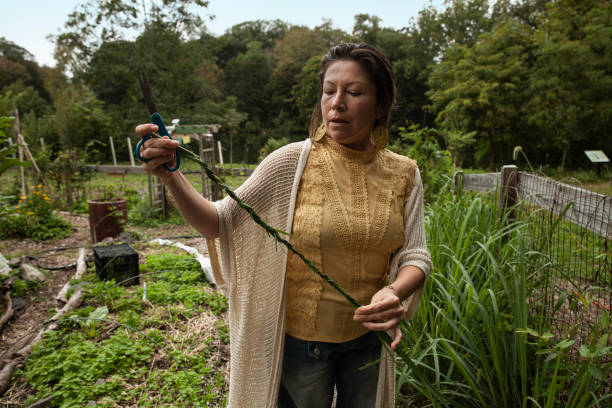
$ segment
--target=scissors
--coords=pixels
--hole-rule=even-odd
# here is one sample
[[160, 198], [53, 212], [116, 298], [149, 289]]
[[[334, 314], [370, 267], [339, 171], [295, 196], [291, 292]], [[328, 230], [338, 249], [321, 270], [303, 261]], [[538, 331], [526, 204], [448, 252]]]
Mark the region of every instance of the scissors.
[[[163, 120], [159, 113], [155, 112], [150, 116], [150, 122], [158, 126], [158, 132], [160, 136], [167, 136], [172, 140], [172, 136], [168, 133]], [[151, 138], [151, 134], [148, 134], [140, 140], [136, 145], [135, 154], [138, 160], [143, 162], [147, 162], [152, 159], [143, 158], [140, 154], [140, 149], [145, 141]], [[164, 163], [164, 167], [167, 171], [172, 172], [176, 171], [180, 167], [181, 159], [180, 153], [176, 150], [176, 162], [175, 166], [171, 168], [168, 163]]]

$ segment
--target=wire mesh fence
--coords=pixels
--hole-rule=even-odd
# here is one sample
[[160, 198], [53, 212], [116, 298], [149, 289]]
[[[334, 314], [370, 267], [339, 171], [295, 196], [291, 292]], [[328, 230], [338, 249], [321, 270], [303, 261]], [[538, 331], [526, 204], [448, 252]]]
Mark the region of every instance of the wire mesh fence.
[[[572, 347], [578, 357], [580, 348], [604, 313], [609, 317], [612, 301], [612, 197], [596, 193], [529, 173], [517, 171], [516, 167], [507, 165], [514, 174], [508, 177], [503, 172], [465, 177], [461, 181], [463, 190], [488, 191], [501, 191], [499, 202], [514, 205], [513, 216], [516, 221], [523, 222], [531, 239], [532, 249], [546, 255], [548, 262], [546, 267], [537, 272], [537, 278], [544, 280], [543, 291], [533, 302], [533, 311], [546, 319], [558, 338], [570, 335], [575, 342]], [[607, 378], [607, 390], [612, 389], [612, 378]]]

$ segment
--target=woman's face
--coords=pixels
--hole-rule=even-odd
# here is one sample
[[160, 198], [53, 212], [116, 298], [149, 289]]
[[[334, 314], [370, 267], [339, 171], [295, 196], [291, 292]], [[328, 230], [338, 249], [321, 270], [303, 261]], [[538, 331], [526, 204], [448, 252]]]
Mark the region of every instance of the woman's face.
[[337, 142], [357, 150], [366, 150], [375, 149], [370, 140], [370, 135], [376, 119], [382, 115], [377, 108], [376, 97], [376, 86], [370, 79], [359, 63], [351, 60], [340, 60], [329, 64], [324, 77], [321, 105], [323, 119], [327, 130], [327, 135]]

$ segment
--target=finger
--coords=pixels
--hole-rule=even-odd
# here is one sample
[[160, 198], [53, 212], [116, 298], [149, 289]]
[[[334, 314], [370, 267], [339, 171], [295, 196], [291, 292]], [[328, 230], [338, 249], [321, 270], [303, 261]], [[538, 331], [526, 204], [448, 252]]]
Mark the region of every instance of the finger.
[[394, 339], [391, 344], [391, 348], [394, 350], [400, 344], [402, 337], [400, 326], [398, 325], [395, 329], [395, 334]]
[[361, 306], [355, 310], [355, 315], [366, 315], [376, 313], [378, 313], [387, 309], [393, 308], [401, 305], [400, 300], [395, 296], [391, 296], [383, 299], [379, 302], [373, 303], [368, 304], [370, 305]]
[[170, 154], [170, 156], [166, 156], [156, 157], [148, 162], [143, 164], [143, 169], [148, 172], [154, 172], [156, 169], [164, 164], [169, 163], [172, 159], [173, 158]]
[[388, 331], [395, 328], [395, 327], [399, 325], [399, 319], [390, 319], [390, 320], [382, 322], [362, 322], [363, 326], [370, 330], [377, 331]]
[[141, 137], [144, 137], [146, 134], [156, 132], [158, 131], [158, 126], [153, 124], [141, 124], [135, 127], [135, 133]]
[[381, 312], [369, 314], [363, 314], [359, 315], [354, 313], [354, 320], [362, 322], [371, 322], [384, 321], [392, 319], [401, 318], [405, 310], [400, 306], [398, 306], [393, 308], [385, 310]]
[[140, 152], [141, 157], [148, 159], [159, 157], [174, 156], [176, 149], [171, 149], [163, 147], [155, 147], [147, 146], [149, 147], [142, 148]]

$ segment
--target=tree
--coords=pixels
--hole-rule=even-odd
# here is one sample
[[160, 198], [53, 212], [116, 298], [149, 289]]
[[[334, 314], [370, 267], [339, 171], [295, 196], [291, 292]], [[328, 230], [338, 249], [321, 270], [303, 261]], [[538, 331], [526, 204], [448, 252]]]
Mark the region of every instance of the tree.
[[270, 79], [271, 65], [270, 58], [264, 53], [261, 43], [255, 41], [248, 44], [246, 52], [240, 53], [235, 57], [228, 61], [225, 68], [225, 88], [227, 94], [235, 96], [238, 102], [237, 106], [238, 110], [248, 113], [250, 122], [260, 124], [266, 118], [268, 106], [267, 101], [267, 91], [266, 87]]
[[275, 114], [273, 123], [276, 130], [286, 136], [296, 133], [302, 133], [306, 130], [301, 127], [295, 119], [300, 114], [292, 94], [292, 89], [305, 65], [313, 56], [320, 57], [327, 51], [327, 46], [321, 34], [306, 27], [293, 26], [281, 40], [277, 41], [274, 51], [274, 67], [271, 74], [269, 87], [272, 110]]
[[194, 7], [208, 7], [208, 1], [202, 0], [178, 0], [174, 1], [160, 0], [92, 0], [80, 5], [69, 15], [64, 27], [64, 31], [50, 37], [56, 44], [55, 57], [59, 67], [71, 70], [75, 75], [84, 71], [94, 52], [105, 42], [126, 39], [133, 32], [139, 33], [146, 27], [153, 27], [170, 29], [182, 35], [190, 35], [203, 25], [203, 19], [193, 12]]
[[484, 163], [483, 159], [488, 155], [490, 168], [495, 168], [503, 159], [508, 146], [514, 147], [517, 125], [522, 115], [521, 107], [527, 100], [524, 84], [527, 82], [529, 70], [527, 63], [530, 57], [530, 28], [514, 19], [509, 19], [497, 25], [493, 32], [482, 34], [474, 46], [455, 44], [448, 49], [442, 62], [434, 68], [429, 80], [431, 88], [428, 94], [432, 101], [432, 109], [437, 114], [435, 122], [447, 131], [477, 132], [476, 161]]
[[32, 54], [24, 48], [0, 36], [0, 90], [8, 86], [17, 81], [21, 81], [23, 85], [33, 87], [40, 96], [46, 101], [50, 101], [49, 95], [45, 89], [38, 64], [36, 63]]
[[594, 1], [586, 2], [566, 0], [549, 4], [547, 16], [534, 35], [534, 41], [539, 50], [532, 75], [529, 82], [531, 95], [528, 107], [528, 120], [537, 127], [543, 136], [541, 139], [555, 160], [559, 151], [561, 168], [565, 168], [570, 151], [577, 151], [582, 159], [582, 150], [612, 148], [612, 143], [604, 143], [605, 137], [599, 138], [592, 136], [607, 134], [612, 123], [612, 68], [612, 5], [607, 1]]
[[241, 53], [245, 53], [249, 43], [258, 42], [265, 52], [271, 51], [274, 47], [275, 41], [283, 38], [289, 29], [289, 25], [281, 20], [278, 19], [274, 20], [261, 20], [247, 21], [233, 26], [217, 39], [211, 40], [209, 35], [202, 35], [201, 40], [209, 43], [209, 46], [216, 48], [215, 53], [218, 59], [218, 63], [221, 68], [224, 68], [227, 62]]
[[319, 93], [319, 73], [321, 62], [321, 57], [317, 56], [312, 56], [306, 63], [296, 78], [297, 82], [292, 88], [292, 96], [297, 108], [299, 112], [299, 117], [298, 122], [301, 127], [308, 128], [310, 121]]

